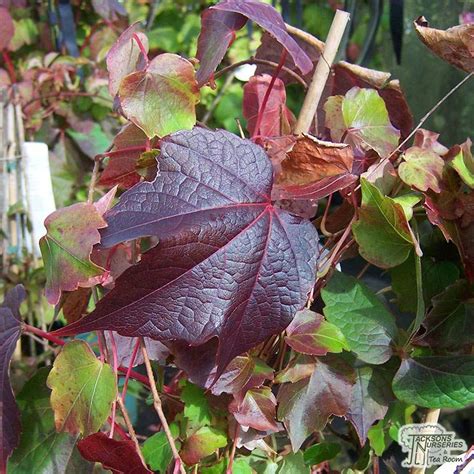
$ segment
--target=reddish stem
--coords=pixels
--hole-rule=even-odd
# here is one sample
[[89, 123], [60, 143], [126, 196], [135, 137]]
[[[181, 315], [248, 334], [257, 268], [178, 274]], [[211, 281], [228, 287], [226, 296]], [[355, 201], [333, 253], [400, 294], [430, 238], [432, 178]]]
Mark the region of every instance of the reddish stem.
[[16, 80], [16, 75], [14, 65], [6, 49], [2, 49], [2, 56], [8, 71], [9, 76], [12, 83], [16, 83], [17, 79]]
[[90, 43], [91, 38], [95, 31], [104, 24], [104, 21], [99, 21], [93, 25], [90, 31], [86, 37], [85, 38], [83, 43], [80, 48], [80, 54], [82, 54], [84, 50]]
[[131, 357], [129, 365], [124, 382], [121, 398], [122, 397], [123, 402], [125, 399], [128, 386], [128, 382], [130, 377], [130, 373], [132, 370], [133, 365], [135, 361], [138, 351], [140, 347], [140, 340], [141, 339], [137, 338], [137, 341]]
[[[47, 94], [42, 96], [36, 97], [25, 103], [23, 106], [25, 108], [34, 102], [52, 98], [58, 98], [62, 96], [69, 97], [99, 97], [99, 94], [79, 91], [64, 91], [52, 94]], [[110, 101], [108, 99], [101, 97], [102, 100]]]
[[108, 420], [111, 425], [112, 425], [113, 423], [115, 432], [124, 440], [129, 440], [130, 438], [127, 434], [119, 424], [113, 421], [111, 417], [109, 417]]
[[262, 104], [258, 112], [257, 121], [253, 136], [252, 138], [254, 138], [260, 134], [260, 128], [263, 117], [270, 95], [275, 83], [278, 76], [283, 66], [286, 59], [287, 53], [285, 49], [281, 55], [279, 63], [273, 74], [272, 78], [263, 98]]
[[142, 42], [139, 37], [135, 32], [133, 35], [133, 38], [136, 42], [145, 60], [146, 65], [147, 67], [149, 63], [148, 54]]
[[[110, 331], [110, 336], [112, 349], [113, 365], [113, 369], [118, 390], [118, 374], [117, 376], [118, 362], [117, 348], [114, 336], [113, 331]], [[115, 424], [116, 414], [116, 406], [117, 404], [115, 400], [112, 407], [112, 422], [109, 438], [113, 438]]]
[[[32, 333], [49, 341], [57, 345], [64, 346], [67, 342], [57, 337], [52, 334], [27, 324], [23, 324], [23, 330], [26, 332]], [[145, 385], [149, 387], [149, 381], [147, 377], [132, 370], [130, 370], [129, 377], [140, 382]], [[130, 369], [119, 365], [118, 371], [126, 374]]]

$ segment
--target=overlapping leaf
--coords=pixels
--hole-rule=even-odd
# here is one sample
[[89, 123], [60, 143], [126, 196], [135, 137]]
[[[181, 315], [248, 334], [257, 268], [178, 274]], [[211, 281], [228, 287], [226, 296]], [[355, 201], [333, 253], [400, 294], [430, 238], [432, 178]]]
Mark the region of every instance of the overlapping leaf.
[[364, 447], [369, 429], [375, 421], [383, 419], [393, 398], [390, 386], [390, 379], [383, 368], [373, 368], [369, 366], [359, 367], [355, 369], [356, 377], [356, 381], [353, 388], [351, 401], [347, 416], [348, 420], [354, 425], [361, 444]]
[[21, 418], [23, 428], [19, 445], [9, 460], [8, 467], [8, 474], [31, 474], [33, 465], [36, 472], [62, 474], [71, 472], [84, 474], [92, 472], [93, 466], [82, 458], [76, 447], [77, 436], [64, 433], [56, 432], [53, 412], [50, 402], [50, 391], [46, 385], [46, 380], [49, 372], [48, 368], [41, 368], [36, 373], [25, 385], [18, 395], [17, 400], [21, 409]]
[[278, 199], [320, 199], [332, 193], [340, 190], [355, 182], [357, 177], [352, 174], [353, 154], [349, 144], [325, 142], [309, 135], [300, 136], [282, 162], [276, 176], [276, 185], [273, 191], [273, 198]]
[[179, 130], [192, 128], [196, 122], [195, 106], [199, 99], [199, 90], [196, 83], [193, 65], [187, 60], [175, 54], [165, 53], [155, 57], [145, 69], [130, 74], [123, 78], [119, 87], [118, 94], [123, 113], [128, 119], [144, 131], [149, 138], [157, 136], [162, 137]]
[[284, 423], [289, 434], [293, 450], [297, 451], [305, 440], [312, 432], [322, 430], [331, 415], [345, 416], [349, 408], [353, 382], [353, 374], [351, 368], [341, 361], [330, 358], [320, 358], [314, 362], [314, 370], [311, 376], [294, 383], [282, 385], [278, 394], [278, 416]]
[[432, 52], [446, 61], [467, 72], [472, 72], [474, 69], [474, 24], [468, 24], [455, 26], [446, 30], [441, 30], [429, 27], [425, 17], [420, 17], [414, 23], [415, 29], [419, 37]]
[[380, 364], [386, 362], [392, 354], [391, 343], [397, 331], [393, 316], [373, 292], [357, 279], [339, 272], [336, 272], [322, 291], [322, 297], [325, 304], [324, 313], [328, 321], [339, 327], [344, 335], [350, 347], [358, 356], [361, 360], [373, 364]]
[[235, 37], [235, 32], [243, 27], [248, 19], [252, 20], [268, 32], [280, 43], [284, 46], [301, 72], [305, 74], [312, 70], [312, 61], [291, 36], [287, 33], [285, 24], [279, 13], [271, 6], [257, 0], [225, 0], [203, 12], [202, 19], [202, 27], [198, 42], [197, 58], [200, 62], [200, 68], [197, 74], [197, 78], [200, 86], [208, 82], [216, 68], [223, 58], [227, 49]]
[[[152, 175], [156, 174], [156, 169], [157, 165], [155, 159], [152, 167], [146, 166], [144, 170], [139, 158], [146, 149], [146, 145], [147, 137], [142, 130], [132, 123], [128, 123], [114, 138], [113, 146], [105, 169], [101, 175], [98, 185], [109, 186], [118, 185], [127, 189], [131, 187], [139, 182], [142, 174]], [[156, 143], [150, 143], [151, 147], [156, 146]]]
[[205, 426], [201, 428], [189, 437], [185, 442], [180, 452], [182, 460], [188, 465], [193, 465], [197, 463], [202, 459], [210, 455], [218, 449], [227, 446], [227, 438], [223, 432], [215, 428]]
[[21, 320], [19, 312], [20, 305], [27, 295], [22, 285], [18, 285], [6, 294], [4, 302], [0, 306], [0, 365], [1, 369], [0, 390], [0, 471], [5, 472], [7, 460], [13, 450], [19, 442], [20, 432], [20, 414], [13, 394], [9, 376], [9, 372], [10, 360], [13, 354], [21, 332]]
[[362, 195], [362, 205], [359, 211], [359, 219], [353, 225], [354, 236], [359, 246], [359, 252], [366, 260], [382, 268], [388, 268], [396, 266], [404, 262], [408, 257], [413, 247], [420, 254], [419, 246], [408, 223], [406, 214], [402, 205], [391, 198], [383, 195], [376, 187], [365, 179], [361, 179]]
[[117, 440], [110, 438], [103, 432], [98, 432], [90, 435], [80, 441], [77, 446], [82, 456], [89, 461], [101, 463], [104, 468], [110, 470], [115, 474], [119, 474], [127, 472], [135, 474], [151, 474], [151, 471], [144, 466], [138, 453], [134, 442], [130, 440]]
[[0, 9], [0, 23], [2, 26], [0, 30], [0, 50], [7, 48], [13, 36], [14, 36], [15, 28], [12, 18], [7, 8], [2, 6]]
[[426, 191], [430, 189], [438, 193], [440, 192], [440, 184], [444, 167], [444, 160], [434, 152], [414, 146], [409, 148], [403, 155], [404, 160], [399, 166], [398, 171], [400, 178], [408, 185], [422, 191]]
[[56, 429], [74, 434], [80, 434], [88, 435], [97, 432], [108, 417], [112, 402], [116, 395], [116, 386], [114, 374], [110, 366], [98, 360], [93, 352], [85, 342], [77, 340], [66, 344], [56, 358], [52, 369], [47, 380], [48, 387], [52, 389], [51, 398], [51, 405], [54, 411]]
[[295, 317], [286, 330], [287, 334], [285, 340], [288, 345], [298, 352], [305, 354], [316, 355], [325, 355], [329, 352], [337, 353], [343, 350], [350, 350], [347, 342], [343, 334], [339, 328], [325, 320], [323, 316], [307, 309], [303, 309], [297, 313]]
[[59, 300], [62, 291], [73, 291], [79, 286], [88, 286], [89, 279], [101, 275], [104, 269], [93, 263], [90, 259], [93, 246], [100, 241], [100, 235], [98, 229], [106, 227], [106, 222], [94, 204], [84, 203], [77, 203], [70, 206], [56, 211], [46, 218], [45, 223], [47, 234], [40, 239], [40, 247], [44, 262], [47, 280], [45, 291], [48, 301], [52, 304], [56, 304]]
[[109, 74], [109, 91], [113, 97], [117, 94], [121, 82], [124, 77], [138, 70], [142, 70], [146, 64], [146, 58], [144, 58], [136, 41], [133, 37], [136, 34], [147, 52], [148, 50], [148, 40], [145, 34], [139, 32], [139, 24], [137, 21], [123, 32], [107, 54], [106, 61], [107, 67]]
[[266, 94], [272, 80], [272, 76], [265, 74], [263, 75], [254, 76], [244, 85], [243, 112], [244, 117], [247, 121], [247, 129], [252, 136], [256, 135], [259, 137], [269, 137], [285, 135], [291, 133], [291, 123], [294, 122], [294, 117], [290, 110], [286, 107], [286, 93], [285, 86], [282, 80], [277, 77], [268, 96], [263, 115], [259, 125], [259, 130], [256, 130], [259, 115]]
[[339, 142], [343, 140], [347, 143], [362, 150], [374, 150], [382, 157], [388, 156], [398, 145], [400, 134], [398, 130], [391, 124], [385, 103], [376, 90], [354, 87], [343, 96], [333, 96], [329, 98], [324, 107], [326, 112], [326, 126], [330, 129], [332, 139]]
[[431, 408], [463, 408], [474, 402], [474, 356], [470, 355], [446, 356], [426, 356], [403, 360], [401, 365], [393, 380], [393, 389], [395, 394], [400, 400], [420, 406]]
[[127, 270], [117, 281], [115, 288], [103, 298], [91, 315], [61, 330], [61, 334], [72, 334], [98, 329], [113, 329], [126, 336], [146, 336], [165, 341], [178, 340], [191, 345], [201, 345], [217, 335], [220, 341], [216, 363], [221, 371], [233, 358], [286, 327], [296, 311], [303, 306], [314, 280], [314, 267], [318, 253], [317, 234], [312, 224], [271, 206], [272, 169], [270, 162], [261, 148], [226, 132], [196, 129], [177, 133], [163, 141], [159, 175], [153, 183], [141, 183], [123, 195], [118, 205], [107, 214], [109, 228], [103, 235], [103, 244], [108, 245], [148, 235], [156, 235], [161, 241], [156, 247], [144, 254], [141, 263]]

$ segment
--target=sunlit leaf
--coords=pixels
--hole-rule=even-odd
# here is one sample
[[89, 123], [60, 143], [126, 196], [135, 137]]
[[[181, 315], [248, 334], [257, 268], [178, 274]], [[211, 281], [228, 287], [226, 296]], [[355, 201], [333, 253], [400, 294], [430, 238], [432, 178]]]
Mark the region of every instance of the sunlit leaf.
[[118, 93], [123, 113], [128, 119], [144, 131], [149, 138], [157, 136], [162, 137], [179, 130], [192, 128], [196, 122], [195, 106], [199, 99], [199, 90], [194, 75], [193, 65], [187, 60], [175, 54], [165, 53], [157, 56], [150, 62], [146, 69], [129, 74], [121, 81]]
[[98, 431], [109, 415], [112, 402], [116, 395], [116, 386], [114, 374], [110, 366], [98, 360], [86, 342], [77, 340], [66, 344], [55, 359], [54, 364], [47, 381], [48, 387], [52, 389], [51, 398], [51, 405], [54, 410], [56, 429], [74, 434], [88, 435]]
[[185, 442], [180, 452], [182, 460], [188, 465], [193, 465], [197, 463], [202, 459], [212, 454], [216, 449], [224, 447], [227, 445], [227, 438], [225, 434], [216, 428], [208, 427], [202, 427], [188, 438]]

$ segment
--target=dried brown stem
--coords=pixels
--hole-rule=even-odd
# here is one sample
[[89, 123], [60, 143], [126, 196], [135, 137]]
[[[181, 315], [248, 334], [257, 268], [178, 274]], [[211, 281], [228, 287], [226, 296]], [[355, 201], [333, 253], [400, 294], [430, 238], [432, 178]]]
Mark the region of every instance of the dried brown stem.
[[142, 337], [141, 342], [141, 348], [152, 393], [154, 408], [157, 413], [171, 448], [175, 462], [175, 463], [179, 464], [180, 471], [182, 474], [186, 474], [183, 464], [178, 451], [168, 423], [162, 408], [162, 404], [161, 399], [157, 390], [153, 371], [147, 351], [147, 350]]
[[141, 452], [140, 446], [137, 438], [136, 433], [132, 424], [127, 410], [125, 404], [120, 395], [117, 396], [117, 402], [122, 412], [123, 417], [129, 433], [132, 440], [136, 446], [138, 455], [146, 467], [146, 463]]
[[91, 204], [92, 202], [93, 204], [93, 198], [98, 175], [99, 171], [100, 163], [100, 158], [96, 158], [94, 161], [94, 166], [89, 187], [88, 194], [88, 198], [87, 202]]

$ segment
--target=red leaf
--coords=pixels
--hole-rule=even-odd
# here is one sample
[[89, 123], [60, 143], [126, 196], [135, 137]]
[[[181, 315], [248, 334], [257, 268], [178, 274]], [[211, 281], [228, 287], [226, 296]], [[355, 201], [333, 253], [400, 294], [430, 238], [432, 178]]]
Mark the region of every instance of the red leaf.
[[[140, 181], [140, 175], [137, 171], [137, 166], [141, 155], [146, 149], [146, 144], [147, 138], [144, 132], [133, 123], [129, 123], [116, 135], [107, 165], [100, 178], [98, 185], [108, 186], [119, 185], [120, 187], [128, 189]], [[153, 149], [156, 145], [156, 139], [150, 145]]]
[[141, 183], [123, 195], [119, 203], [106, 215], [110, 227], [103, 234], [102, 244], [107, 246], [144, 236], [157, 235], [160, 244], [144, 254], [140, 263], [129, 269], [117, 280], [115, 288], [103, 298], [90, 316], [59, 331], [63, 335], [102, 329], [115, 330], [125, 336], [146, 336], [163, 341], [179, 341], [196, 347], [218, 336], [217, 365], [220, 373], [233, 358], [265, 340], [269, 336], [279, 332], [289, 324], [295, 312], [303, 306], [315, 279], [314, 271], [318, 252], [317, 233], [311, 223], [272, 206], [270, 198], [273, 174], [270, 161], [260, 147], [224, 131], [195, 130], [179, 132], [162, 141], [159, 174], [153, 183]]
[[229, 405], [229, 410], [234, 416], [238, 423], [241, 425], [250, 427], [260, 431], [278, 431], [278, 426], [276, 420], [276, 400], [270, 388], [265, 387], [248, 390], [242, 400], [235, 400]]
[[0, 50], [7, 48], [14, 34], [15, 30], [14, 24], [11, 16], [7, 8], [0, 7]]
[[148, 39], [143, 33], [139, 32], [139, 22], [136, 22], [123, 32], [107, 54], [106, 59], [107, 69], [109, 73], [109, 90], [112, 96], [116, 96], [121, 82], [124, 77], [138, 70], [142, 70], [146, 66], [146, 62], [137, 43], [133, 38], [135, 33], [142, 43], [146, 51], [148, 51]]
[[227, 49], [235, 36], [235, 32], [243, 27], [248, 19], [252, 20], [273, 36], [278, 42], [282, 44], [289, 53], [296, 65], [303, 74], [310, 72], [313, 66], [311, 60], [303, 50], [287, 32], [285, 24], [279, 13], [271, 6], [256, 0], [224, 0], [204, 12], [202, 18], [202, 28], [198, 43], [197, 58], [201, 61], [201, 66], [197, 74], [197, 79], [200, 86], [208, 82], [216, 68], [224, 56]]
[[455, 26], [446, 30], [441, 30], [428, 27], [428, 23], [424, 17], [419, 17], [414, 23], [415, 29], [418, 35], [425, 45], [435, 54], [444, 60], [467, 72], [472, 72], [474, 69], [474, 24], [468, 24]]
[[282, 80], [276, 79], [268, 97], [263, 116], [260, 125], [260, 130], [255, 129], [264, 98], [272, 79], [270, 75], [266, 75], [254, 76], [244, 85], [243, 110], [244, 117], [247, 121], [247, 129], [252, 136], [257, 135], [260, 137], [278, 137], [290, 132], [291, 125], [295, 120], [294, 116], [286, 106], [286, 93], [285, 86]]
[[289, 434], [293, 450], [297, 451], [308, 436], [315, 431], [319, 431], [323, 429], [331, 415], [344, 416], [348, 411], [351, 399], [353, 373], [351, 368], [340, 360], [326, 357], [316, 359], [312, 376], [294, 383], [284, 384], [280, 389], [278, 396], [279, 407], [278, 412], [279, 419], [283, 421]]
[[0, 388], [0, 472], [6, 472], [6, 468], [7, 460], [13, 450], [17, 445], [19, 441], [21, 428], [20, 423], [20, 414], [14, 396], [10, 382], [9, 375], [9, 369], [10, 361], [21, 333], [21, 320], [19, 312], [19, 308], [22, 301], [26, 298], [26, 293], [22, 285], [18, 285], [6, 294], [4, 302], [0, 307], [0, 365], [1, 369]]
[[87, 460], [93, 462], [100, 462], [105, 469], [109, 469], [115, 474], [151, 474], [152, 472], [144, 466], [133, 442], [131, 441], [119, 441], [109, 438], [104, 432], [99, 432], [89, 436], [78, 442], [77, 446], [82, 456]]

